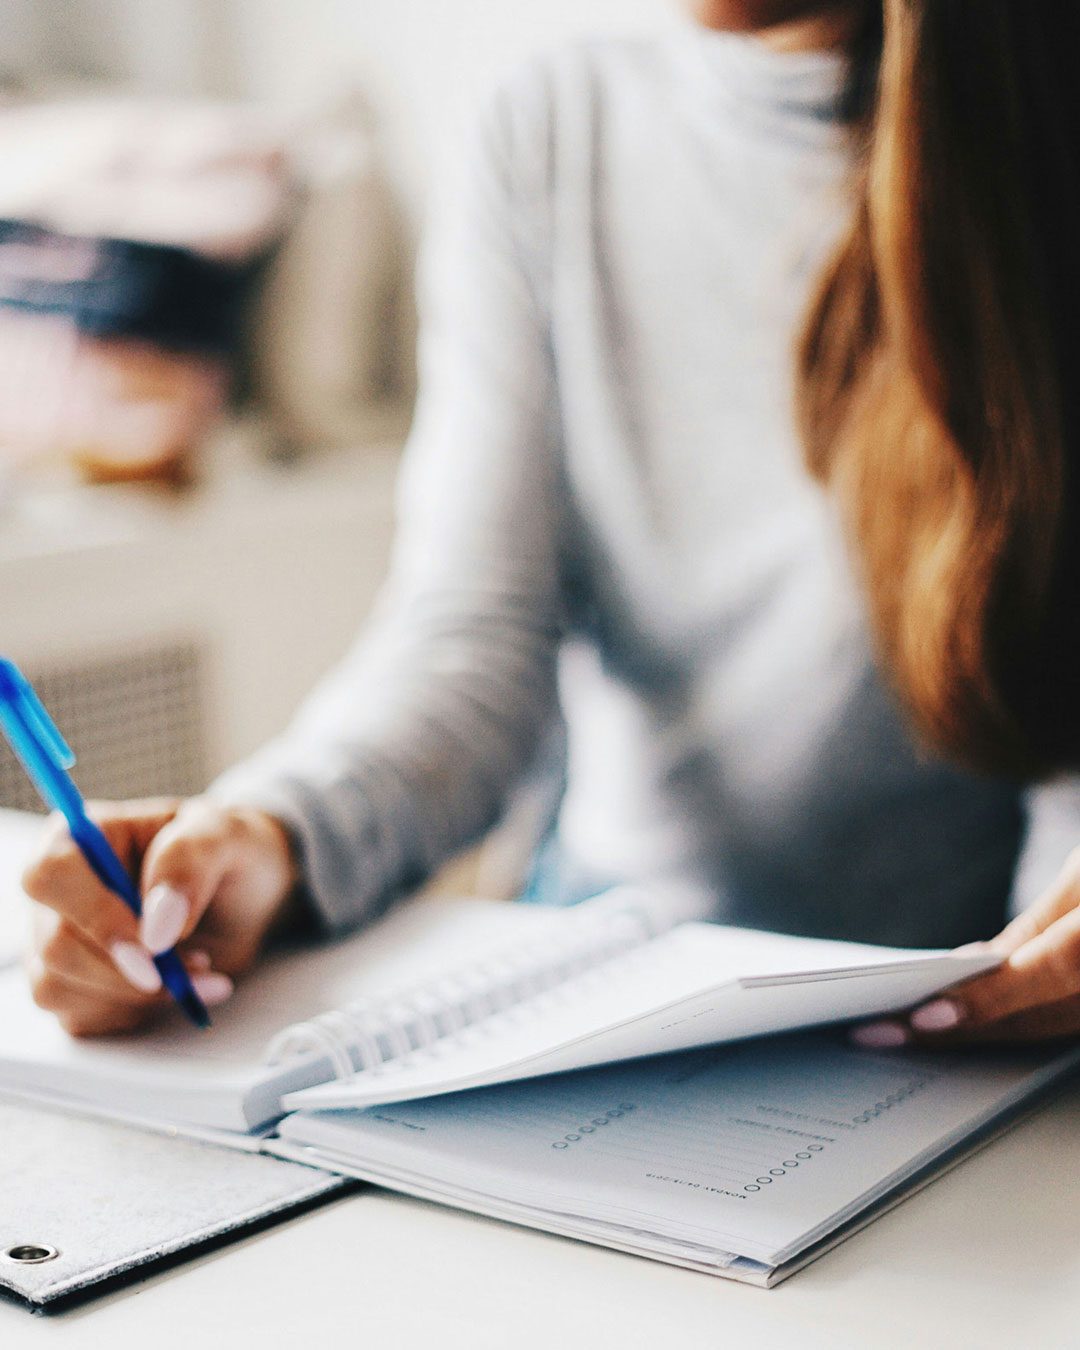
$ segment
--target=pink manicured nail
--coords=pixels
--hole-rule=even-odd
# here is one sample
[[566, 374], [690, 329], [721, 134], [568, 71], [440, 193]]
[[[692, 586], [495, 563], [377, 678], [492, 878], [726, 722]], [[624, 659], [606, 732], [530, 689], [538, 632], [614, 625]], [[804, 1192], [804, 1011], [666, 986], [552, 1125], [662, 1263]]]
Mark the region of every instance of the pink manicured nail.
[[960, 1005], [953, 1000], [946, 998], [941, 998], [932, 1001], [916, 1009], [910, 1016], [911, 1025], [917, 1030], [923, 1032], [945, 1031], [956, 1026], [962, 1021], [963, 1011]]
[[852, 1042], [863, 1047], [876, 1049], [897, 1048], [908, 1043], [911, 1035], [906, 1028], [898, 1024], [890, 1022], [875, 1022], [853, 1028], [849, 1033], [849, 1037]]
[[174, 888], [165, 884], [159, 884], [151, 889], [145, 898], [140, 928], [140, 934], [145, 945], [152, 953], [159, 954], [172, 948], [180, 938], [189, 916], [189, 903], [187, 897]]
[[207, 1007], [217, 1006], [224, 1002], [232, 995], [234, 988], [233, 980], [218, 971], [192, 975], [192, 984], [196, 992]]
[[190, 973], [210, 971], [213, 962], [208, 952], [200, 950], [191, 950], [184, 953], [184, 961]]
[[125, 941], [117, 941], [112, 944], [110, 951], [114, 964], [127, 981], [142, 993], [154, 993], [161, 989], [162, 982], [150, 955], [145, 949], [134, 943]]

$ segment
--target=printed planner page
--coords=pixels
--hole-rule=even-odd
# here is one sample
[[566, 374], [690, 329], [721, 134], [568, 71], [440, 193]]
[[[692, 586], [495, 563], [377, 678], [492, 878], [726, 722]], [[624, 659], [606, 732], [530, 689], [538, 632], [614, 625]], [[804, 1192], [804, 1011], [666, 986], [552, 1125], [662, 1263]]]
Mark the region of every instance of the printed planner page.
[[773, 1266], [793, 1256], [1056, 1072], [1046, 1052], [989, 1056], [874, 1053], [852, 1047], [834, 1033], [776, 1038], [357, 1112], [296, 1116], [284, 1122], [282, 1135], [391, 1180], [432, 1182], [449, 1198], [488, 1197], [545, 1213], [579, 1218], [736, 1253]]

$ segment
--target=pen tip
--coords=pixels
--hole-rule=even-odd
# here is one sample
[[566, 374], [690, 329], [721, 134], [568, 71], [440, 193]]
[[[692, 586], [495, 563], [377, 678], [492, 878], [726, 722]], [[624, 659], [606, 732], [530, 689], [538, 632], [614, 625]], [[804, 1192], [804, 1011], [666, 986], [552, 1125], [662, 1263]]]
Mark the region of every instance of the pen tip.
[[199, 1028], [203, 1030], [211, 1029], [211, 1020], [206, 1008], [198, 997], [193, 994], [184, 999], [182, 1005], [190, 1020]]

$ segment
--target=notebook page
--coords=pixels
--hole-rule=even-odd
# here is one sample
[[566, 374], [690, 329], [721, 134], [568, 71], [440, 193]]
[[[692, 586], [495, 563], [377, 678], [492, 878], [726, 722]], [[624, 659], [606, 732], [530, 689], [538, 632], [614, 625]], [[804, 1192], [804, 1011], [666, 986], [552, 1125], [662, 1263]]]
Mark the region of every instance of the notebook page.
[[994, 958], [894, 949], [779, 935], [701, 923], [685, 923], [638, 949], [472, 1029], [399, 1062], [286, 1097], [289, 1109], [322, 1109], [396, 1101], [624, 1059], [873, 1014], [910, 1005], [995, 963]]
[[816, 1033], [675, 1056], [358, 1112], [293, 1115], [282, 1124], [282, 1137], [372, 1179], [424, 1185], [451, 1200], [485, 1199], [585, 1226], [594, 1232], [650, 1234], [666, 1245], [682, 1242], [706, 1250], [732, 1252], [771, 1265], [782, 1263], [1014, 1102], [1038, 1083], [1077, 1061], [1078, 1051], [1057, 1059], [1045, 1051], [1005, 1054], [880, 1054], [853, 1048], [831, 1033]]
[[[547, 927], [556, 916], [539, 909], [492, 902], [427, 900], [405, 905], [378, 925], [340, 942], [275, 954], [239, 986], [234, 998], [215, 1012], [212, 1030], [200, 1034], [171, 1011], [160, 1026], [132, 1036], [75, 1041], [65, 1034], [54, 1017], [34, 1005], [24, 972], [19, 968], [0, 971], [0, 1088], [59, 1092], [96, 1104], [206, 1124], [227, 1123], [205, 1108], [208, 1099], [237, 1098], [274, 1073], [264, 1066], [264, 1052], [273, 1035], [289, 1020], [337, 1007], [357, 995], [379, 995], [441, 971], [449, 960], [458, 964]], [[242, 1128], [242, 1123], [230, 1118], [229, 1128]]]

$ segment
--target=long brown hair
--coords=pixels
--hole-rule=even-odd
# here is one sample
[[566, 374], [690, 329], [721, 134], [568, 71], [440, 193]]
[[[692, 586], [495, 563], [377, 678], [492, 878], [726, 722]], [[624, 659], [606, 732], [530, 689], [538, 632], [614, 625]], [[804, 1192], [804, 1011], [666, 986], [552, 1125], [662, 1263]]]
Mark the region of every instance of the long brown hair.
[[1068, 0], [888, 0], [871, 6], [852, 69], [852, 115], [858, 153], [852, 226], [818, 286], [799, 345], [797, 409], [810, 467], [837, 490], [854, 541], [881, 655], [925, 742], [970, 766], [1027, 777], [1080, 762], [1080, 555], [1076, 439], [1080, 426], [1080, 6]]

